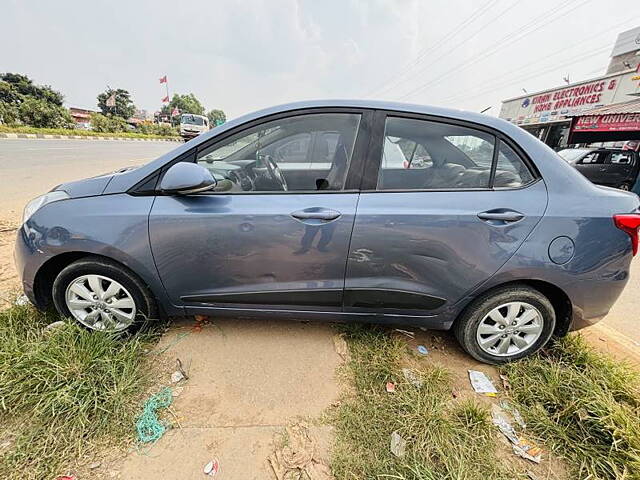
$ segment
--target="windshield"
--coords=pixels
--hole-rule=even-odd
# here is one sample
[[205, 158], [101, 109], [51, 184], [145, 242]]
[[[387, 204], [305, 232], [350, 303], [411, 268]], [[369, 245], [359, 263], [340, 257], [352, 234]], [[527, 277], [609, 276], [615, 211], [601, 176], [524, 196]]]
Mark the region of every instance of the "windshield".
[[562, 158], [568, 162], [571, 162], [576, 160], [580, 157], [591, 150], [585, 149], [564, 149], [557, 152]]
[[181, 118], [181, 123], [186, 124], [194, 125], [198, 125], [200, 126], [204, 125], [204, 119], [201, 117], [193, 115], [183, 115]]

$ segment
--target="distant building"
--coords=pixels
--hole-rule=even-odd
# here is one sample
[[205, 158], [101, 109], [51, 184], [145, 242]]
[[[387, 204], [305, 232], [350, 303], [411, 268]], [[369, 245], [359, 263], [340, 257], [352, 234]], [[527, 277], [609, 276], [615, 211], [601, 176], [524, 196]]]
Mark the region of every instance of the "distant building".
[[[637, 100], [640, 96], [640, 27], [620, 33], [613, 49], [606, 75], [504, 100], [499, 116], [521, 127], [554, 148], [562, 148], [572, 140], [572, 120], [592, 110]], [[628, 123], [626, 132], [623, 136], [627, 139], [635, 138], [637, 133], [630, 133]], [[618, 107], [617, 110], [626, 112], [630, 109]]]
[[76, 124], [76, 128], [85, 129], [90, 129], [90, 115], [97, 112], [93, 110], [83, 109], [75, 107], [70, 107], [69, 110], [71, 116]]

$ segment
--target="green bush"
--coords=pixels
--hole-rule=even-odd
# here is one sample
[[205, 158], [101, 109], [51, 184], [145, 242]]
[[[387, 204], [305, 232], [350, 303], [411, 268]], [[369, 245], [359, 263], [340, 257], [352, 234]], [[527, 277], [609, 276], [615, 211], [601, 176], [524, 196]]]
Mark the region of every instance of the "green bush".
[[62, 135], [67, 135], [79, 137], [92, 137], [97, 136], [101, 137], [124, 138], [140, 138], [155, 139], [174, 138], [178, 136], [174, 134], [169, 136], [165, 136], [149, 134], [144, 134], [136, 132], [126, 132], [106, 133], [96, 132], [92, 130], [80, 130], [57, 128], [38, 128], [27, 126], [5, 125], [0, 125], [0, 133], [31, 134]]
[[97, 132], [110, 133], [124, 132], [128, 131], [127, 123], [122, 117], [111, 115], [105, 115], [97, 113], [91, 113], [91, 124], [93, 131]]
[[0, 101], [0, 124], [7, 124], [11, 125], [16, 123], [18, 119], [18, 107], [14, 104], [7, 103]]
[[143, 122], [137, 126], [136, 131], [143, 134], [149, 135], [172, 136], [177, 136], [178, 134], [177, 129], [166, 124], [157, 124], [149, 122]]
[[40, 128], [72, 128], [74, 123], [67, 109], [46, 101], [32, 97], [28, 97], [18, 106], [18, 116], [20, 121], [25, 124]]

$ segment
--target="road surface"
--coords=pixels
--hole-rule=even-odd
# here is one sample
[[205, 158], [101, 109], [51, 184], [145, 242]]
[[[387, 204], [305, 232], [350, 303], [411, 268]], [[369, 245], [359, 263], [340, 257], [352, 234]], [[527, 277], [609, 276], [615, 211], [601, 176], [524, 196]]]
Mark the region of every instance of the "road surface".
[[68, 181], [106, 173], [122, 167], [145, 163], [179, 146], [178, 142], [147, 141], [37, 139], [0, 139], [0, 219], [18, 221], [25, 203], [38, 194], [45, 193], [58, 184]]

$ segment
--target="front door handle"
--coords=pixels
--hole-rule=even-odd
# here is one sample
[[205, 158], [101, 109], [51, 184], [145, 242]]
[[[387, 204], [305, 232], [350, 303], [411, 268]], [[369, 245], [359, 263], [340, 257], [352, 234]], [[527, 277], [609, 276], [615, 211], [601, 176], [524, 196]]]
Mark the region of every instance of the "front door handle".
[[494, 210], [491, 210], [479, 213], [477, 216], [482, 220], [490, 222], [496, 222], [507, 223], [516, 222], [524, 218], [524, 215], [521, 213], [516, 211], [503, 209], [498, 209]]
[[301, 221], [310, 220], [319, 220], [323, 222], [329, 222], [337, 219], [341, 216], [340, 212], [330, 209], [318, 207], [313, 207], [295, 211], [291, 213], [291, 216]]

